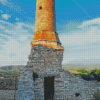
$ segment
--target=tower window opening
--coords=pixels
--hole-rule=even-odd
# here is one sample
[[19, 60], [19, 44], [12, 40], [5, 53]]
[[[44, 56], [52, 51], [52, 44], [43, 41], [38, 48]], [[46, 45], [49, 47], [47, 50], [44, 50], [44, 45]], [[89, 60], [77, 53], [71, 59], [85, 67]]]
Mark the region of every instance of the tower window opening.
[[40, 11], [42, 8], [42, 6], [40, 6], [39, 9]]

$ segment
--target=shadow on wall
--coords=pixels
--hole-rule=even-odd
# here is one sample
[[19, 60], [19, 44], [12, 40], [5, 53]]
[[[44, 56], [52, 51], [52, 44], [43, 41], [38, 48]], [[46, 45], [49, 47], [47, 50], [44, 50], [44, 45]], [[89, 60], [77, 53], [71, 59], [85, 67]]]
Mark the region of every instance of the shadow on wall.
[[33, 71], [33, 79], [35, 82], [36, 78], [38, 78], [38, 74]]

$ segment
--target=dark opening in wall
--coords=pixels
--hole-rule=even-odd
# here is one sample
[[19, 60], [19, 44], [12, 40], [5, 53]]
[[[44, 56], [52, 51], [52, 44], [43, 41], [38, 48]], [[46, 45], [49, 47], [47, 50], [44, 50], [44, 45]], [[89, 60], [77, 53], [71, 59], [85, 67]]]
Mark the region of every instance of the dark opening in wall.
[[75, 95], [77, 98], [80, 94], [79, 93], [75, 93]]
[[46, 50], [49, 52], [51, 50]]
[[52, 77], [44, 77], [44, 100], [54, 100], [54, 76]]
[[38, 78], [38, 74], [33, 71], [33, 79], [35, 82], [36, 78]]
[[34, 51], [37, 51], [37, 49], [34, 49]]
[[42, 6], [40, 6], [39, 9], [40, 11], [42, 8]]

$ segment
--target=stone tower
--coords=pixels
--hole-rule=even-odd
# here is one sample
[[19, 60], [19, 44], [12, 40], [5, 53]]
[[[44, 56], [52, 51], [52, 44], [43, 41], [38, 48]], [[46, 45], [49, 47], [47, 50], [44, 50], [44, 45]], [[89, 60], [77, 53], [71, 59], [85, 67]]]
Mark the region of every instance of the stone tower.
[[[92, 96], [95, 89], [94, 85], [90, 82], [86, 82], [81, 78], [71, 74], [68, 72], [63, 70], [62, 67], [63, 53], [64, 49], [61, 45], [60, 41], [56, 32], [55, 13], [55, 0], [36, 0], [36, 15], [35, 30], [33, 39], [31, 42], [31, 52], [28, 58], [29, 58], [29, 61], [28, 61], [26, 66], [20, 71], [20, 77], [19, 81], [18, 86], [17, 100], [93, 100], [93, 98]], [[87, 87], [88, 89], [88, 90], [86, 89]], [[85, 85], [85, 89], [84, 87]]]
[[31, 43], [31, 48], [32, 48], [36, 45], [41, 45], [46, 47], [50, 47], [54, 49], [56, 49], [62, 51], [65, 49], [62, 47], [61, 48], [61, 44], [59, 40], [58, 35], [56, 32], [56, 28], [55, 17], [55, 0], [36, 0], [36, 15], [35, 28], [34, 37], [32, 42]]

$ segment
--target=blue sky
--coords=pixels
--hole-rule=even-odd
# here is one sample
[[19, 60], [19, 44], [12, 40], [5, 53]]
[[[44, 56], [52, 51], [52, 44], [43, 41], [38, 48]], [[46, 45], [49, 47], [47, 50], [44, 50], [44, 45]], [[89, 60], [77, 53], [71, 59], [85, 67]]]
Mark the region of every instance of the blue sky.
[[[85, 63], [85, 61], [88, 61], [88, 63], [99, 63], [100, 57], [100, 0], [55, 0], [56, 21], [56, 30], [59, 35], [60, 40], [62, 44], [62, 45], [65, 49], [63, 56], [63, 64], [67, 63], [76, 62], [80, 62]], [[0, 66], [9, 65], [26, 65], [28, 60], [28, 56], [30, 53], [31, 48], [30, 43], [32, 41], [35, 29], [35, 18], [36, 4], [36, 0], [0, 0]]]

